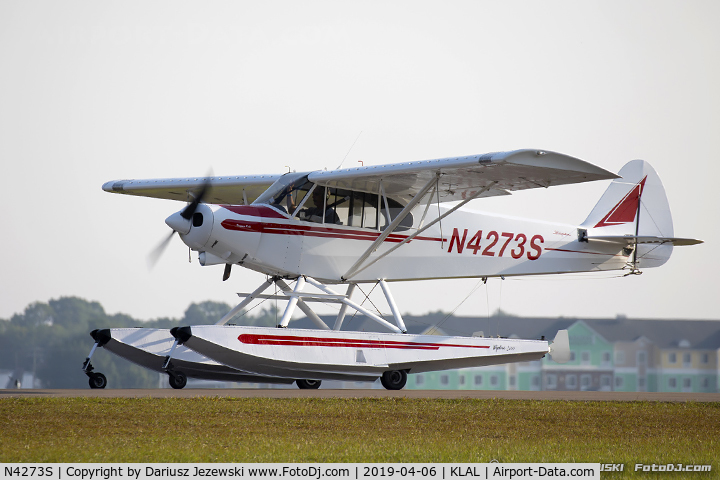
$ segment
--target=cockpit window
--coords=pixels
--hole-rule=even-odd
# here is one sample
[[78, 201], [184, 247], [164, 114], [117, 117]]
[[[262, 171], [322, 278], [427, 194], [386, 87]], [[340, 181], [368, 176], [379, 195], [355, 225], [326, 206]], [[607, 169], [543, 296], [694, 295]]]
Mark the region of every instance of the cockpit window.
[[[376, 194], [326, 187], [314, 184], [307, 179], [307, 174], [286, 174], [275, 182], [270, 188], [257, 198], [253, 204], [269, 204], [291, 215], [300, 207], [296, 215], [300, 220], [333, 225], [341, 225], [379, 230], [384, 230], [403, 209], [403, 205], [388, 197], [386, 209], [385, 200]], [[412, 227], [413, 221], [412, 214], [408, 214], [397, 228], [398, 232]], [[305, 199], [309, 192], [309, 197]]]
[[[327, 188], [317, 185], [313, 190], [311, 196], [303, 205], [298, 217], [303, 220], [319, 223], [342, 225], [378, 230], [378, 222], [381, 230], [385, 229], [391, 222], [404, 208], [400, 203], [392, 199], [387, 199], [389, 211], [389, 216], [383, 201], [379, 210], [378, 207], [379, 196], [375, 194], [332, 188]], [[399, 232], [412, 227], [413, 221], [412, 214], [408, 214], [398, 227]]]

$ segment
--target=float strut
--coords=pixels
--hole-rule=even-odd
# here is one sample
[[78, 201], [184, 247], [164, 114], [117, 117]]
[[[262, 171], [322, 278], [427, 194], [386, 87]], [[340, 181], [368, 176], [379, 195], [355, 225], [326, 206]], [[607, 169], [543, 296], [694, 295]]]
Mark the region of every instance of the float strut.
[[407, 333], [407, 329], [405, 325], [399, 310], [392, 296], [388, 286], [384, 279], [379, 281], [379, 282], [384, 294], [393, 314], [396, 323], [398, 327], [403, 333]]
[[176, 338], [172, 347], [169, 353], [165, 358], [164, 362], [161, 368], [166, 371], [169, 367], [171, 359], [175, 349], [179, 343], [179, 339]]
[[96, 342], [93, 346], [88, 356], [85, 360], [82, 367], [82, 370], [87, 373], [87, 372], [91, 372], [94, 368], [91, 364], [90, 362], [91, 358], [95, 352], [99, 344]]
[[304, 287], [305, 283], [305, 278], [301, 275], [297, 280], [294, 291], [290, 295], [290, 299], [287, 305], [282, 318], [278, 327], [285, 328], [287, 327], [296, 306], [297, 306], [299, 296], [295, 294], [301, 293]]

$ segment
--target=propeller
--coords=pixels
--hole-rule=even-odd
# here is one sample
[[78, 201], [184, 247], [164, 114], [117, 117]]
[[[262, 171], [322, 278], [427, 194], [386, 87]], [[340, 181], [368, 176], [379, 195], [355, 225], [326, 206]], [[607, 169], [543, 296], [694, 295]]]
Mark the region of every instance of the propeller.
[[193, 216], [199, 206], [210, 189], [211, 185], [211, 180], [209, 174], [205, 179], [198, 193], [193, 195], [193, 200], [182, 211], [174, 213], [167, 218], [165, 222], [172, 229], [171, 233], [158, 244], [148, 255], [147, 262], [150, 269], [154, 267], [166, 249], [175, 233], [185, 234], [189, 233], [192, 223]]

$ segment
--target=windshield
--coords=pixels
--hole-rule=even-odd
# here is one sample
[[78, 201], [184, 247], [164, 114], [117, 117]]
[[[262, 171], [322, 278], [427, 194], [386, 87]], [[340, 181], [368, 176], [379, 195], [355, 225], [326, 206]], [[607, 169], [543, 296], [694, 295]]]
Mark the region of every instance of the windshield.
[[255, 204], [269, 204], [287, 213], [292, 214], [295, 209], [302, 201], [304, 197], [313, 184], [307, 180], [307, 174], [299, 173], [290, 173], [284, 175], [279, 179], [252, 203]]

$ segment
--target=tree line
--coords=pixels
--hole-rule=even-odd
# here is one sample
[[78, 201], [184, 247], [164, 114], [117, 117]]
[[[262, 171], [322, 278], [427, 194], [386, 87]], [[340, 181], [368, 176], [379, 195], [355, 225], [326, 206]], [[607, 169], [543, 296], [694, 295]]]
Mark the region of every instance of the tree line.
[[[87, 388], [88, 380], [81, 367], [94, 342], [89, 333], [94, 329], [131, 327], [170, 328], [181, 325], [213, 324], [230, 310], [232, 306], [221, 302], [208, 301], [190, 304], [182, 318], [160, 318], [148, 321], [139, 320], [125, 314], [108, 315], [98, 302], [92, 302], [76, 297], [63, 297], [46, 302], [36, 302], [27, 306], [23, 313], [15, 314], [9, 319], [0, 319], [0, 371], [11, 371], [14, 378], [22, 377], [22, 373], [32, 373], [38, 388]], [[113, 388], [158, 388], [158, 374], [109, 353], [99, 351], [91, 358], [96, 370], [103, 373], [111, 380]], [[277, 313], [273, 305], [253, 315], [244, 316], [242, 323], [246, 325], [274, 325]], [[22, 385], [27, 389], [33, 385]]]

